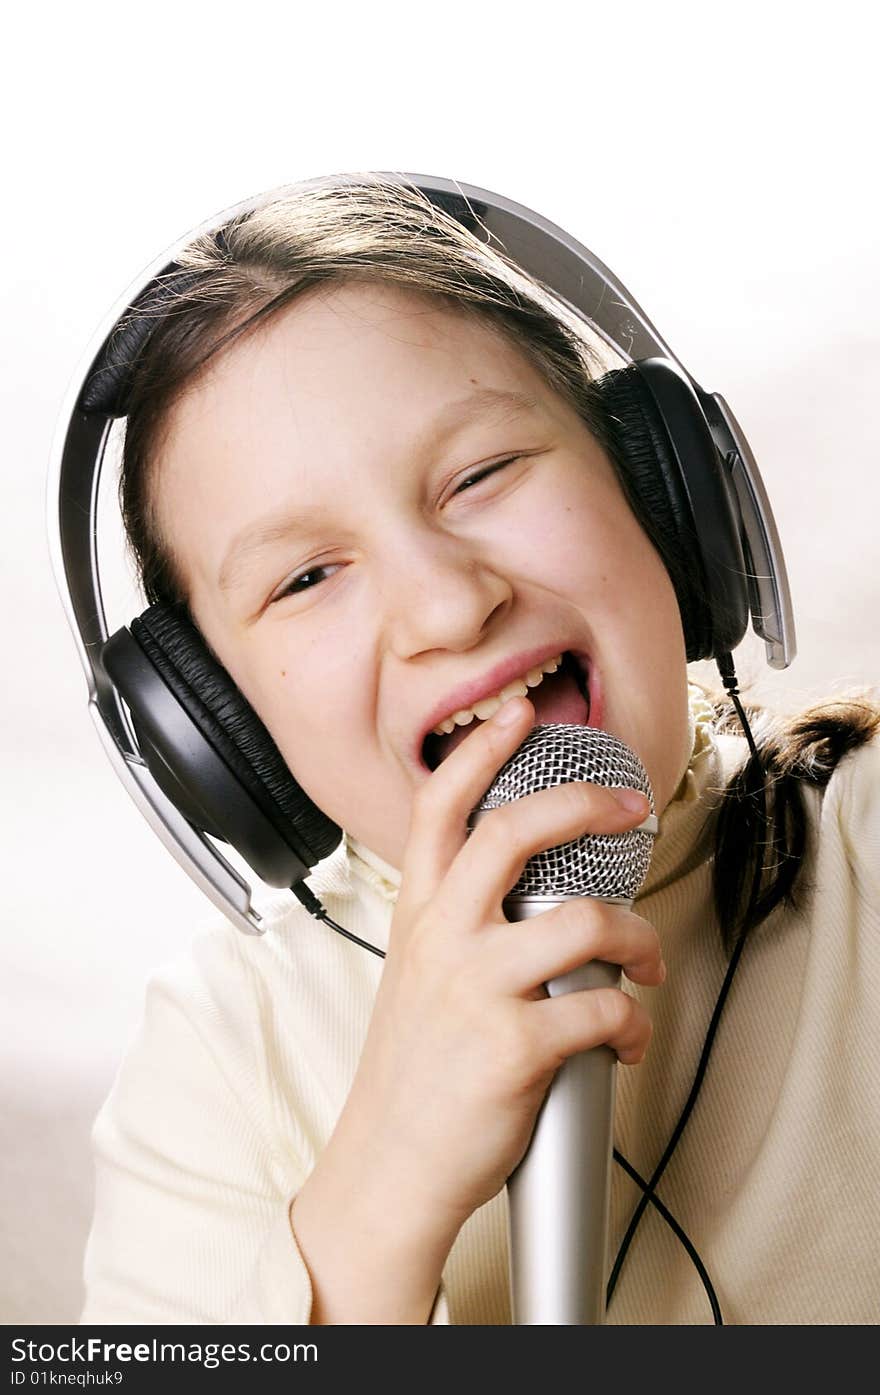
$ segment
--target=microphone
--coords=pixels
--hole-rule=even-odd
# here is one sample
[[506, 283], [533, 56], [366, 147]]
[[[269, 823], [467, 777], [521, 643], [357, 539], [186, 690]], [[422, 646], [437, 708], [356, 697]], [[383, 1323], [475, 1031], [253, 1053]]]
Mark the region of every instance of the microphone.
[[[597, 1325], [604, 1321], [607, 1266], [607, 1244], [617, 1056], [611, 1047], [601, 1046], [568, 1058], [556, 1073], [540, 1109], [526, 1154], [508, 1180], [511, 1297], [514, 1324]], [[630, 908], [647, 874], [658, 827], [650, 781], [637, 755], [622, 741], [601, 729], [561, 723], [535, 726], [501, 770], [469, 818], [471, 828], [491, 810], [533, 792], [573, 780], [640, 790], [648, 797], [651, 813], [638, 826], [619, 834], [588, 834], [532, 856], [503, 902], [506, 917], [513, 922], [537, 916], [571, 897], [593, 897]], [[620, 966], [593, 960], [545, 984], [550, 996], [601, 986], [619, 987]]]

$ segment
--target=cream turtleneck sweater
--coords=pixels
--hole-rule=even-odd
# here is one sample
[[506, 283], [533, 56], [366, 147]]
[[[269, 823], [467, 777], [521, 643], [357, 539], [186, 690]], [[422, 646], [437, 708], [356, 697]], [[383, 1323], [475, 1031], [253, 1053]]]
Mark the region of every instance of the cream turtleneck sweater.
[[[355, 1073], [383, 962], [317, 922], [286, 892], [260, 906], [269, 925], [265, 937], [250, 940], [225, 921], [197, 935], [189, 952], [156, 973], [148, 983], [144, 1019], [95, 1124], [96, 1207], [86, 1255], [84, 1323], [309, 1323], [310, 1280], [289, 1222], [289, 1207], [333, 1130]], [[711, 1277], [726, 1324], [875, 1323], [880, 1319], [880, 744], [876, 740], [842, 759], [823, 796], [808, 788], [810, 851], [800, 911], [778, 909], [747, 941], [693, 1114], [657, 1191], [695, 1245]], [[661, 988], [623, 987], [646, 1004], [655, 1028], [644, 1062], [618, 1069], [614, 1145], [647, 1178], [661, 1155], [688, 1094], [725, 968], [711, 896], [712, 815], [724, 786], [747, 752], [744, 736], [714, 734], [711, 708], [698, 687], [688, 685], [693, 755], [662, 818], [650, 870], [635, 907], [659, 932], [669, 975]], [[705, 1291], [685, 1250], [653, 1207], [647, 1207], [605, 1317], [608, 1324], [704, 1324], [713, 1321]], [[505, 1190], [465, 1223], [448, 1258], [431, 1322], [458, 1324], [510, 1323]], [[385, 949], [400, 875], [363, 846], [346, 837], [309, 880], [334, 920]], [[620, 1167], [612, 1168], [610, 1264], [640, 1193]]]

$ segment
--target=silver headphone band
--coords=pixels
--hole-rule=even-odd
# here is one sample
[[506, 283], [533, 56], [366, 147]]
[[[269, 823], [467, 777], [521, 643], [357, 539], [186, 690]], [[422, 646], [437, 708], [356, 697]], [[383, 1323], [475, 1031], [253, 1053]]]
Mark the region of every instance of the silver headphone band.
[[[151, 262], [114, 305], [89, 342], [63, 400], [52, 447], [46, 486], [46, 515], [50, 557], [58, 590], [86, 677], [90, 713], [112, 764], [139, 808], [180, 865], [231, 920], [248, 933], [261, 933], [260, 917], [252, 906], [250, 888], [206, 836], [195, 830], [158, 787], [139, 754], [128, 714], [98, 659], [108, 633], [99, 572], [97, 515], [100, 477], [113, 419], [99, 414], [85, 414], [79, 406], [83, 390], [118, 323], [144, 291], [196, 237], [207, 234], [285, 194], [324, 185], [363, 182], [360, 175], [323, 176], [280, 187], [239, 202], [194, 228]], [[626, 362], [660, 355], [674, 363], [698, 393], [723, 456], [727, 458], [742, 514], [752, 572], [749, 583], [754, 628], [766, 640], [768, 662], [779, 669], [788, 666], [795, 654], [794, 624], [784, 560], [769, 502], [747, 441], [723, 399], [700, 390], [625, 287], [591, 251], [537, 212], [491, 191], [442, 177], [379, 171], [379, 178], [414, 185], [426, 195], [446, 195], [466, 200], [491, 239], [497, 239], [508, 258], [547, 289], [549, 294], [601, 337]]]

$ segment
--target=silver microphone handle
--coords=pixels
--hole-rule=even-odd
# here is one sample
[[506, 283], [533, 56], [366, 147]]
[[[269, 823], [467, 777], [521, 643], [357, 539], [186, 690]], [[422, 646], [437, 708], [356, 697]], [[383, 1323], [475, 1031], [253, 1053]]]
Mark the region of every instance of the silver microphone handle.
[[[541, 1107], [527, 1152], [508, 1180], [510, 1277], [514, 1325], [600, 1325], [604, 1322], [607, 1275], [608, 1226], [617, 1056], [611, 1047], [602, 1046], [570, 1056], [556, 1072]], [[621, 967], [600, 961], [592, 961], [546, 983], [550, 997], [593, 987], [619, 987]], [[505, 914], [511, 922], [533, 918], [568, 898], [510, 898], [504, 901]], [[631, 899], [599, 898], [631, 909]]]

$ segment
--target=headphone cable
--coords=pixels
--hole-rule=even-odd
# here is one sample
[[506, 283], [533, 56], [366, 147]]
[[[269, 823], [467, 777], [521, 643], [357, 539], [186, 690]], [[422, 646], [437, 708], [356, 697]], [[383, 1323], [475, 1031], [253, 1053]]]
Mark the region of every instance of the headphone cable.
[[[663, 1154], [639, 1200], [620, 1246], [609, 1280], [606, 1292], [606, 1309], [610, 1303], [627, 1252], [649, 1201], [653, 1199], [653, 1191], [673, 1154], [688, 1121], [704, 1078], [720, 1020], [744, 947], [747, 931], [742, 930], [737, 939], [709, 1025], [693, 1083], [684, 1107]], [[716, 657], [716, 662], [725, 687], [732, 700], [745, 733], [751, 754], [760, 763], [760, 759], [749, 724], [737, 693], [738, 682], [731, 654], [728, 652]], [[763, 866], [763, 859], [756, 860], [751, 896], [753, 903]], [[762, 786], [765, 826], [767, 815], [765, 787]], [[716, 1325], [722, 1324], [719, 1310], [716, 1317]]]
[[[613, 1152], [614, 1159], [642, 1190], [646, 1199], [651, 1202], [674, 1232], [694, 1264], [709, 1299], [715, 1325], [724, 1325], [719, 1303], [707, 1271], [696, 1249], [679, 1223], [645, 1180], [619, 1151], [614, 1147]], [[606, 1310], [608, 1305], [608, 1299], [606, 1295]]]
[[346, 929], [332, 919], [320, 901], [303, 881], [291, 885], [291, 889], [311, 915], [357, 945], [371, 952], [382, 959], [386, 957], [385, 952]]

